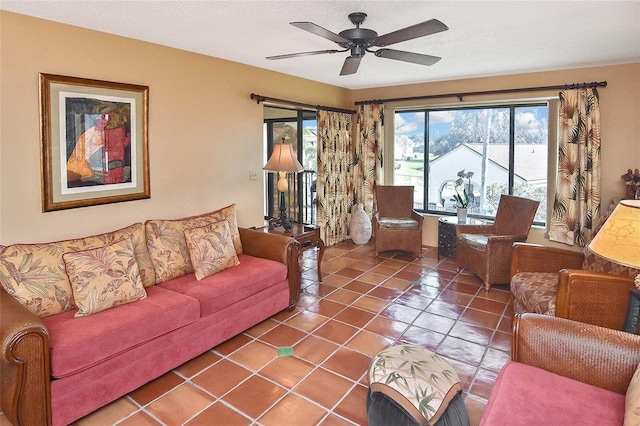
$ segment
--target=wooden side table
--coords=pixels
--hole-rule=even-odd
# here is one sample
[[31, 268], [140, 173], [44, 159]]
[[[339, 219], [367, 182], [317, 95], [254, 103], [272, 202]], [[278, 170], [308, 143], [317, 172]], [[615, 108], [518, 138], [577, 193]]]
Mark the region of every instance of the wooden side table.
[[[289, 236], [300, 243], [300, 255], [306, 249], [318, 247], [317, 268], [318, 281], [322, 283], [321, 267], [321, 263], [325, 247], [324, 243], [320, 236], [320, 227], [313, 225], [306, 225], [294, 223], [291, 232], [286, 232], [283, 227], [278, 227], [271, 229], [267, 226], [261, 227], [257, 227], [251, 228], [259, 230], [262, 229], [265, 233], [269, 233]], [[298, 281], [300, 281], [301, 277], [298, 277]]]
[[449, 257], [456, 257], [456, 225], [461, 224], [481, 225], [487, 222], [477, 219], [467, 218], [465, 222], [458, 222], [457, 216], [445, 216], [438, 219], [438, 260], [440, 256]]

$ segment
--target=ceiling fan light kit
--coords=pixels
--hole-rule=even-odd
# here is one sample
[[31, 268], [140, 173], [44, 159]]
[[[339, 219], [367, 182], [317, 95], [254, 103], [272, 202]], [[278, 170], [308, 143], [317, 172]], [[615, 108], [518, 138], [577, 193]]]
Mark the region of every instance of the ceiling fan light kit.
[[361, 12], [354, 12], [348, 16], [355, 28], [344, 30], [337, 34], [311, 22], [290, 22], [291, 25], [337, 43], [343, 50], [323, 50], [271, 56], [265, 58], [274, 60], [321, 54], [330, 54], [350, 51], [350, 55], [345, 60], [340, 75], [351, 75], [357, 72], [362, 58], [367, 52], [372, 53], [377, 57], [396, 60], [429, 66], [439, 61], [440, 57], [385, 48], [370, 51], [370, 47], [382, 47], [448, 30], [447, 26], [438, 20], [433, 19], [417, 24], [380, 36], [376, 31], [360, 27], [367, 15]]

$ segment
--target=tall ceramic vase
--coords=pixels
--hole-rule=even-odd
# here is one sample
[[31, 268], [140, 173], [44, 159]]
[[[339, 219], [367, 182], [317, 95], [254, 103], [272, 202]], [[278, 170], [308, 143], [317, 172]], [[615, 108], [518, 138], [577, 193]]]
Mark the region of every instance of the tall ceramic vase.
[[352, 212], [351, 221], [349, 225], [350, 236], [355, 244], [366, 244], [370, 239], [372, 235], [372, 227], [371, 220], [363, 208], [363, 203], [359, 203], [353, 208]]
[[457, 208], [457, 215], [458, 223], [465, 223], [467, 218], [467, 208], [459, 208], [461, 207]]

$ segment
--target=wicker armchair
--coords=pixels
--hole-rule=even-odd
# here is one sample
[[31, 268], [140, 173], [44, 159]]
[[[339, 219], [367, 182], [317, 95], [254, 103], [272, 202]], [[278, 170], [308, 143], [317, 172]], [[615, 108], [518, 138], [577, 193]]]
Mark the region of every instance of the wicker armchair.
[[[620, 417], [625, 414], [617, 411], [635, 407], [639, 402], [631, 400], [628, 393], [634, 374], [640, 363], [640, 336], [559, 318], [534, 314], [524, 314], [514, 317], [511, 362], [504, 367], [495, 383], [480, 425], [509, 425], [518, 424], [517, 418], [521, 424], [546, 424], [550, 425], [567, 424], [565, 410], [587, 410], [586, 416], [592, 416], [594, 424], [607, 424], [593, 407], [595, 399], [605, 391], [617, 393], [623, 398], [627, 393], [627, 406], [606, 406], [607, 414]], [[537, 368], [533, 383], [526, 382], [527, 378], [522, 375], [526, 370], [513, 368], [515, 363]], [[588, 394], [591, 399], [584, 399], [585, 394], [573, 393], [578, 381], [596, 387]], [[566, 377], [577, 382], [565, 382], [565, 387], [553, 387], [549, 385], [552, 374]], [[558, 401], [568, 394], [577, 402], [570, 408], [559, 405]], [[541, 387], [547, 398], [536, 398], [535, 390]], [[564, 418], [562, 422], [555, 416], [559, 411]]]
[[502, 194], [494, 223], [489, 225], [456, 225], [457, 263], [459, 271], [463, 268], [471, 270], [483, 280], [487, 292], [492, 284], [508, 284], [510, 280], [510, 271], [512, 248], [514, 242], [523, 242], [527, 239], [539, 202], [524, 198]]
[[417, 257], [421, 257], [422, 249], [422, 236], [423, 216], [416, 212], [413, 207], [414, 199], [414, 186], [385, 186], [377, 185], [375, 191], [377, 203], [377, 210], [373, 217], [373, 229], [376, 257], [381, 252], [391, 250], [399, 250], [409, 252]]
[[529, 312], [560, 317], [613, 329], [622, 330], [624, 326], [630, 291], [634, 286], [633, 278], [639, 271], [609, 262], [587, 251], [587, 255], [578, 252], [529, 244], [516, 244], [514, 248], [511, 267], [511, 296], [515, 314]]

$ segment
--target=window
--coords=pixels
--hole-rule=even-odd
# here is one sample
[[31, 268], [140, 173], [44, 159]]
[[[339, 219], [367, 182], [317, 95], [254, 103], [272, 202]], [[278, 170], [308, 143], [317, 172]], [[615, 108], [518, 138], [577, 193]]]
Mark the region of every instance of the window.
[[[296, 223], [315, 224], [316, 171], [317, 167], [317, 145], [316, 116], [315, 112], [264, 106], [264, 127], [265, 149], [263, 161], [265, 163], [272, 152], [274, 143], [279, 143], [283, 137], [293, 146], [299, 161], [304, 166], [304, 171], [297, 174], [289, 173], [287, 177], [288, 181], [288, 191], [285, 195], [288, 216], [293, 218]], [[265, 177], [265, 218], [278, 216], [280, 198], [276, 188], [277, 178], [276, 173], [267, 173]]]
[[535, 220], [536, 225], [546, 223], [548, 143], [548, 105], [544, 103], [529, 104], [452, 108], [436, 108], [396, 111], [394, 115], [394, 185], [412, 185], [416, 188], [415, 199], [415, 208], [429, 213], [455, 212], [454, 194], [458, 171], [473, 172], [470, 183], [466, 178], [463, 185], [457, 188], [460, 193], [465, 189], [470, 196], [469, 215], [490, 218], [494, 217], [501, 194], [512, 194], [541, 201]]

